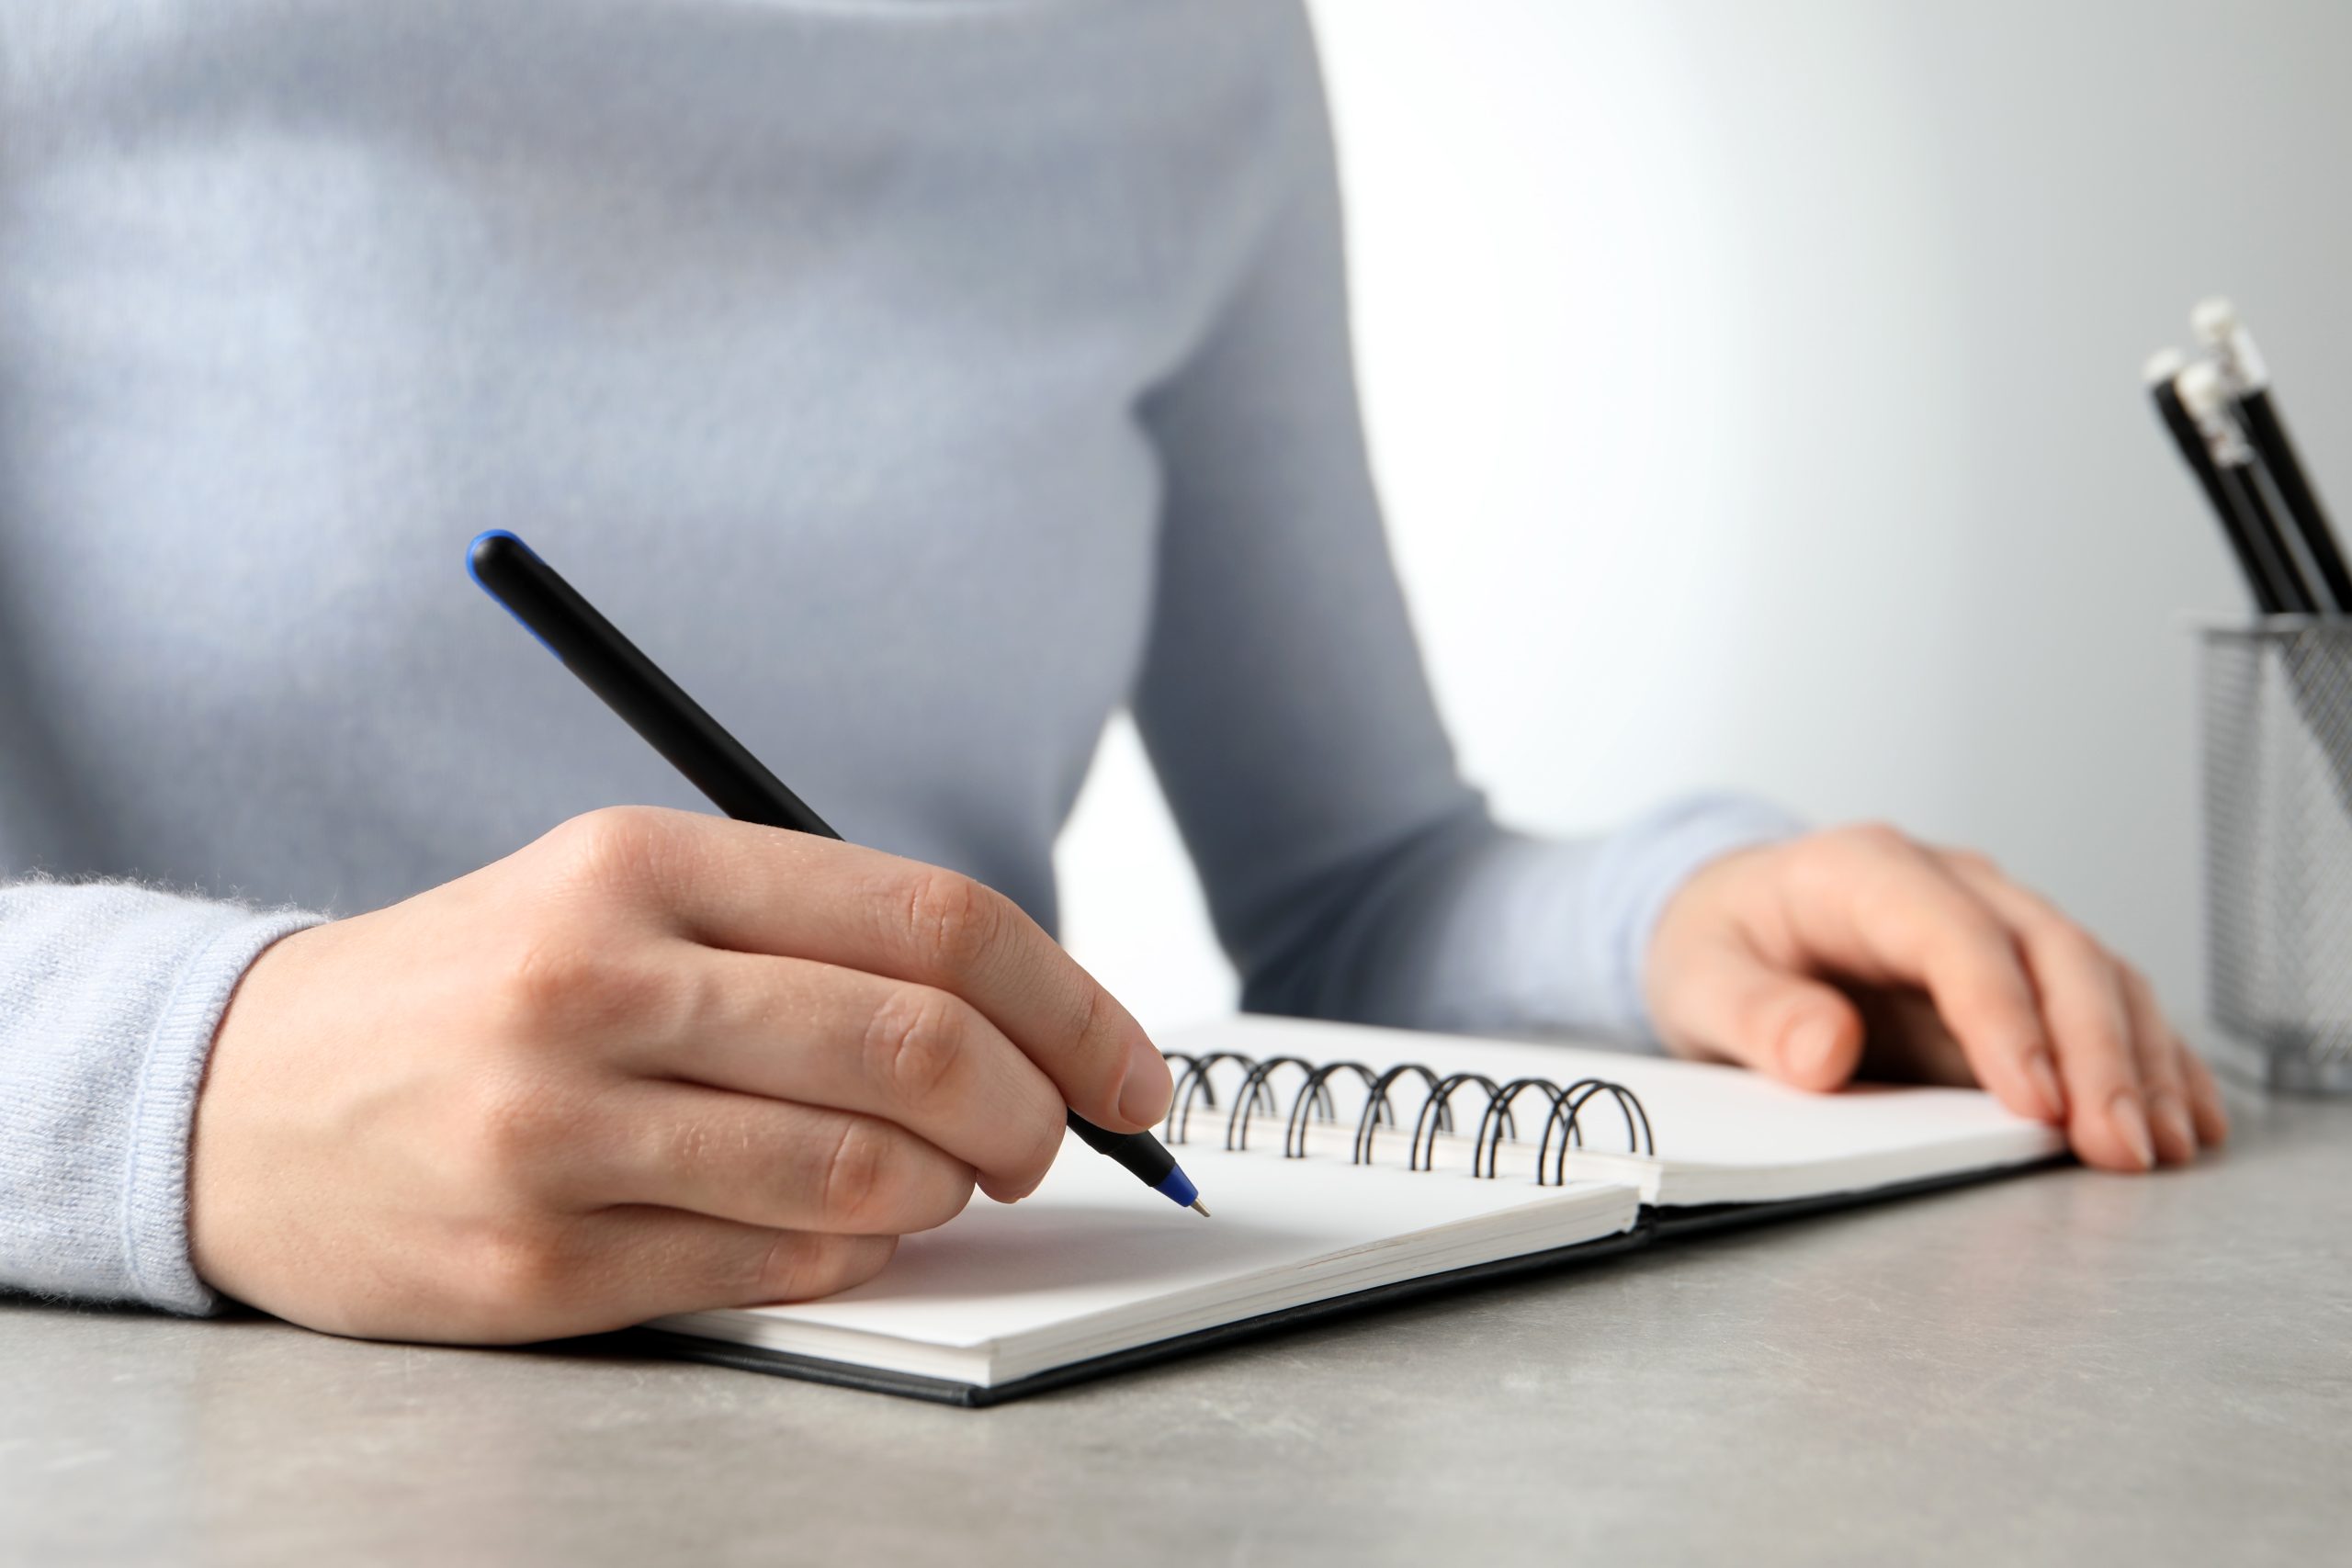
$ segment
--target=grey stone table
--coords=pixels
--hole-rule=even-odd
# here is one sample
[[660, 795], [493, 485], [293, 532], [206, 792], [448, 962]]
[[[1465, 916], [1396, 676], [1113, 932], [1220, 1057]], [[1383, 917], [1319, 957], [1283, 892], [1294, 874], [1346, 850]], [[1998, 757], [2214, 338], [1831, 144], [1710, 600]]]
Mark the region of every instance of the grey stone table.
[[991, 1411], [963, 1411], [666, 1361], [342, 1343], [254, 1318], [198, 1323], [15, 1303], [0, 1305], [0, 1559], [38, 1562], [735, 1562], [1251, 1563], [1632, 1561], [2222, 1563], [2344, 1561], [2352, 1551], [2352, 1104], [2240, 1102], [2234, 1146], [2194, 1172], [2129, 1180], [2070, 1169], [1658, 1247], [1645, 1255], [1359, 1316]]

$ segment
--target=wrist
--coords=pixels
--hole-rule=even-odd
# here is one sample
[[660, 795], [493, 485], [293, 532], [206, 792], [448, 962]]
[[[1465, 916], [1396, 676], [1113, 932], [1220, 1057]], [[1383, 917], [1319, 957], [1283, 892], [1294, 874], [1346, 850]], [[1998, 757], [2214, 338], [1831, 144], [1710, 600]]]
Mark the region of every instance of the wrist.
[[[1685, 911], [1707, 899], [1702, 878], [1714, 867], [1800, 836], [1806, 829], [1798, 818], [1770, 802], [1736, 795], [1709, 795], [1677, 802], [1624, 830], [1630, 863], [1622, 879], [1628, 885], [1614, 941], [1617, 1006], [1645, 1043], [1664, 1044], [1657, 1005], [1660, 989], [1657, 955], [1668, 910], [1679, 905]], [[1699, 884], [1697, 899], [1681, 897]]]

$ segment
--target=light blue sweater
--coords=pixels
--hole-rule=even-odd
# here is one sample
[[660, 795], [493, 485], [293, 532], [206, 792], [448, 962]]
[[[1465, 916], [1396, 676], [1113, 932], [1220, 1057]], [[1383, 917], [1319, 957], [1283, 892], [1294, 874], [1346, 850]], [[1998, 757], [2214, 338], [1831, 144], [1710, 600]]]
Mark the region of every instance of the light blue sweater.
[[1726, 797], [1682, 803], [1594, 842], [1541, 842], [1498, 829], [1458, 774], [1423, 676], [1382, 536], [1351, 387], [1332, 154], [1305, 17], [1277, 0], [0, 0], [0, 1286], [207, 1310], [186, 1239], [188, 1128], [209, 1039], [233, 982], [263, 946], [306, 921], [379, 906], [475, 867], [596, 805], [700, 802], [464, 580], [462, 547], [482, 527], [519, 528], [849, 837], [976, 874], [1053, 923], [1050, 852], [1109, 714], [1132, 703], [1252, 1008], [1407, 1024], [1640, 1035], [1639, 960], [1659, 905], [1697, 863], [1787, 827], [1776, 812]]

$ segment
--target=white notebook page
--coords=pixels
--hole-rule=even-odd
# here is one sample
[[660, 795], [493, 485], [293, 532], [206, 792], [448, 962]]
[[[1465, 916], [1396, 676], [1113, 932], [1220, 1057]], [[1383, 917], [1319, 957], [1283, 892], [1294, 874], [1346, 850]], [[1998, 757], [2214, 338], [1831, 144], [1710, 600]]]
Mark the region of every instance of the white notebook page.
[[1638, 1195], [1624, 1183], [1574, 1182], [1566, 1188], [1349, 1165], [1345, 1154], [1284, 1159], [1278, 1134], [1245, 1153], [1227, 1153], [1204, 1127], [1199, 1143], [1174, 1150], [1214, 1213], [1207, 1218], [1173, 1204], [1071, 1137], [1039, 1192], [1012, 1206], [980, 1198], [946, 1227], [905, 1238], [895, 1259], [876, 1280], [820, 1302], [663, 1319], [657, 1326], [930, 1375], [988, 1382], [1375, 1286], [1628, 1231], [1636, 1218]]
[[1219, 1106], [1197, 1105], [1177, 1154], [1215, 1213], [1206, 1219], [1171, 1204], [1071, 1138], [1040, 1191], [1015, 1206], [979, 1200], [946, 1227], [903, 1240], [898, 1258], [877, 1280], [822, 1302], [673, 1317], [657, 1326], [896, 1371], [985, 1383], [1392, 1282], [1577, 1244], [1631, 1228], [1640, 1201], [1674, 1207], [1823, 1196], [2030, 1162], [2064, 1149], [2058, 1132], [2012, 1116], [1978, 1090], [1868, 1088], [1828, 1096], [1790, 1089], [1748, 1071], [1613, 1051], [1264, 1019], [1236, 1019], [1162, 1041], [1170, 1050], [1363, 1063], [1376, 1072], [1404, 1061], [1497, 1078], [1608, 1079], [1634, 1092], [1647, 1114], [1657, 1156], [1626, 1156], [1620, 1113], [1605, 1096], [1584, 1109], [1587, 1151], [1568, 1160], [1566, 1187], [1539, 1187], [1532, 1175], [1547, 1101], [1532, 1090], [1520, 1103], [1521, 1142], [1504, 1145], [1498, 1179], [1471, 1177], [1471, 1139], [1487, 1095], [1473, 1085], [1456, 1098], [1457, 1134], [1439, 1141], [1436, 1170], [1405, 1168], [1422, 1085], [1408, 1077], [1392, 1091], [1399, 1124], [1377, 1132], [1373, 1165], [1350, 1163], [1362, 1090], [1352, 1074], [1333, 1077], [1339, 1121], [1311, 1127], [1309, 1158], [1283, 1157], [1284, 1123], [1305, 1075], [1293, 1066], [1271, 1079], [1277, 1109], [1252, 1118], [1243, 1153], [1222, 1148], [1238, 1066], [1218, 1070]]

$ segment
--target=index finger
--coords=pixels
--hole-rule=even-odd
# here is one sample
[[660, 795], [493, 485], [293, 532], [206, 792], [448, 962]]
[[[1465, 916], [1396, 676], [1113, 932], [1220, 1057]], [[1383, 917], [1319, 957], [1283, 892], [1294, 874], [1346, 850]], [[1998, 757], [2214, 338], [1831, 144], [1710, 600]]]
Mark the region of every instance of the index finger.
[[1136, 1020], [1012, 900], [961, 874], [841, 841], [686, 813], [627, 813], [610, 831], [645, 834], [644, 842], [622, 847], [619, 858], [653, 882], [661, 902], [682, 933], [708, 946], [832, 964], [950, 992], [971, 1005], [1038, 1066], [1078, 1114], [1116, 1132], [1141, 1131], [1164, 1114], [1173, 1090], [1169, 1067]]
[[1827, 836], [1815, 860], [1788, 883], [1782, 912], [1806, 958], [1864, 983], [1907, 985], [1924, 989], [1988, 1089], [2015, 1113], [2052, 1122], [2063, 1113], [2039, 998], [2012, 931], [1998, 912], [1900, 834], [1864, 830]]

